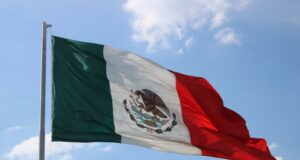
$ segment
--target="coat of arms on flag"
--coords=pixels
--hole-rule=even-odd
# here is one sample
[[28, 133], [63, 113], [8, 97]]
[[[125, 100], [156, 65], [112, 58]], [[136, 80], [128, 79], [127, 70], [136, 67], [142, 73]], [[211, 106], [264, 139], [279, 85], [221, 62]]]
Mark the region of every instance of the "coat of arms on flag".
[[164, 132], [168, 132], [172, 131], [172, 128], [177, 124], [176, 119], [176, 114], [174, 113], [171, 114], [168, 108], [162, 99], [157, 94], [152, 91], [148, 89], [144, 89], [140, 90], [130, 90], [130, 93], [129, 98], [123, 100], [124, 107], [127, 112], [130, 116], [131, 120], [133, 120], [136, 124], [138, 126], [141, 128], [145, 128], [148, 132], [161, 134]]

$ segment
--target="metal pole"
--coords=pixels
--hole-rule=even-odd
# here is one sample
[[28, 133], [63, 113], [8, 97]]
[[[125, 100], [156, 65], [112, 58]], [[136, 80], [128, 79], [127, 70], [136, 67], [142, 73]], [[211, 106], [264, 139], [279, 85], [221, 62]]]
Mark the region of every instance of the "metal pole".
[[46, 23], [47, 22], [43, 22], [42, 29], [42, 50], [41, 75], [41, 84], [40, 103], [40, 127], [39, 146], [39, 160], [45, 160], [45, 94], [46, 76], [46, 46], [47, 32], [47, 28], [50, 27], [51, 27], [51, 25]]

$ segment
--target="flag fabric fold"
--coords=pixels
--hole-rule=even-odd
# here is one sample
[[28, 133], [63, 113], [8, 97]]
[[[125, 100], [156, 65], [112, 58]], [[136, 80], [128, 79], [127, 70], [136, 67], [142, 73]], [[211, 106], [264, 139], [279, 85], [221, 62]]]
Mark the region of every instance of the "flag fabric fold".
[[153, 62], [129, 52], [98, 44], [71, 40], [54, 36], [52, 40], [53, 58], [53, 74], [52, 95], [53, 99], [52, 122], [52, 141], [82, 142], [113, 142], [130, 144], [152, 148], [158, 150], [177, 153], [209, 156], [237, 160], [276, 160], [271, 154], [264, 139], [251, 138], [248, 131], [245, 120], [238, 114], [224, 106], [221, 97], [205, 78], [190, 76], [168, 70]]

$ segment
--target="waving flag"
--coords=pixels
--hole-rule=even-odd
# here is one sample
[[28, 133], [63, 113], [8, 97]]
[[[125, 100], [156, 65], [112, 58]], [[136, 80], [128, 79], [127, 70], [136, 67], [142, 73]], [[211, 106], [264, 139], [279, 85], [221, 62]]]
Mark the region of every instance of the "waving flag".
[[189, 76], [168, 70], [153, 62], [129, 52], [98, 44], [76, 41], [53, 36], [53, 116], [52, 141], [84, 142], [114, 142], [138, 145], [164, 151], [186, 154], [193, 154], [225, 158], [235, 160], [276, 160], [271, 155], [264, 139], [250, 138], [245, 120], [235, 112], [225, 107], [220, 96], [205, 78]]

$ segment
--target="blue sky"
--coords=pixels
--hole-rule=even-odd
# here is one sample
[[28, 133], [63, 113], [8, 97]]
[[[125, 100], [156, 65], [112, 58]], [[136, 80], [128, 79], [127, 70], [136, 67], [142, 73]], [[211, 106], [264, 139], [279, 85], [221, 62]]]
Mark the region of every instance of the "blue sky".
[[[132, 51], [144, 57], [151, 59], [167, 68], [187, 74], [201, 76], [207, 78], [220, 93], [226, 106], [236, 111], [246, 119], [252, 137], [263, 137], [267, 139], [273, 154], [279, 160], [296, 160], [300, 155], [299, 127], [300, 117], [300, 21], [300, 1], [292, 0], [266, 0], [262, 1], [254, 0], [178, 0], [170, 1], [148, 0], [140, 1], [134, 0], [100, 1], [67, 0], [63, 1], [55, 0], [49, 1], [27, 0], [0, 0], [0, 57], [1, 61], [0, 68], [1, 77], [0, 82], [0, 159], [9, 160], [20, 159], [37, 160], [37, 136], [39, 132], [39, 97], [40, 75], [41, 27], [43, 19], [53, 25], [48, 34], [47, 112], [46, 129], [49, 137], [51, 121], [51, 82], [50, 67], [50, 34], [56, 35], [68, 38], [110, 45], [114, 47]], [[76, 144], [68, 143], [50, 143], [47, 152], [48, 159], [74, 160], [89, 159], [95, 159], [116, 160], [120, 158], [134, 160], [142, 159], [181, 160], [208, 160], [212, 158], [164, 153], [140, 147], [107, 143]]]

